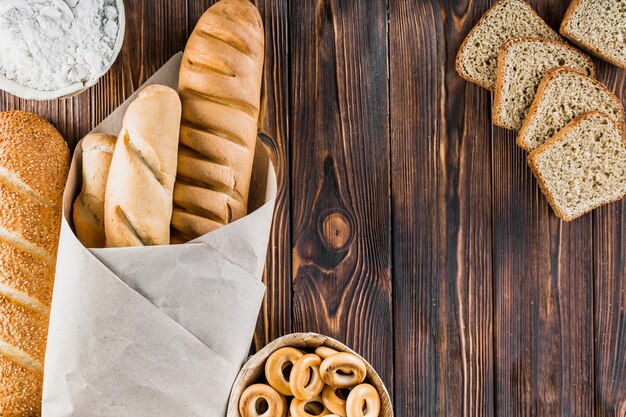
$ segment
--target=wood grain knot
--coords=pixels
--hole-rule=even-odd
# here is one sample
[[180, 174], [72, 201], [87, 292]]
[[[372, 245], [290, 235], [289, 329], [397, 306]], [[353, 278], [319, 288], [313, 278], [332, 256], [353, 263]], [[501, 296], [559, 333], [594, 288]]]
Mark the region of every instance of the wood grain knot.
[[353, 228], [350, 223], [349, 218], [342, 210], [326, 211], [320, 218], [320, 236], [323, 243], [328, 249], [335, 251], [339, 251], [350, 245], [353, 238]]

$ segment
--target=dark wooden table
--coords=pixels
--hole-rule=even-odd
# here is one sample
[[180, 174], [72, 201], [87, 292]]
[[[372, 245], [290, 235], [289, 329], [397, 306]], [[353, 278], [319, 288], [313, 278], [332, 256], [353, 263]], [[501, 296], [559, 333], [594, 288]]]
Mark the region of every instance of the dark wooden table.
[[[624, 203], [611, 204], [568, 224], [558, 220], [550, 210], [510, 132], [491, 126], [491, 94], [458, 78], [453, 64], [460, 42], [492, 1], [400, 0], [258, 0], [257, 4], [265, 21], [267, 46], [261, 131], [273, 153], [281, 186], [267, 265], [267, 293], [254, 343], [257, 348], [278, 336], [295, 331], [315, 331], [334, 336], [361, 352], [377, 369], [393, 395], [397, 416], [626, 416], [626, 212]], [[115, 108], [174, 53], [182, 49], [196, 21], [213, 0], [127, 0], [127, 31], [123, 50], [112, 70], [93, 89], [69, 100], [36, 103], [1, 94], [0, 109], [25, 108], [51, 120], [72, 145]], [[599, 78], [626, 99], [626, 72], [598, 61]], [[534, 0], [532, 5], [556, 29], [569, 0]]]

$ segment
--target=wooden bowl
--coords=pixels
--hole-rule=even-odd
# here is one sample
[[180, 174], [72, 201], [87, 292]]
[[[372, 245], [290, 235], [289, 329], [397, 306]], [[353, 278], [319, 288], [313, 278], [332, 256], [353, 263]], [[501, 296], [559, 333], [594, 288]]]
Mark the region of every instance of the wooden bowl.
[[387, 390], [379, 376], [370, 364], [358, 354], [340, 342], [336, 340], [326, 336], [314, 333], [294, 333], [279, 338], [271, 342], [248, 360], [244, 365], [237, 377], [232, 388], [227, 413], [227, 417], [241, 417], [239, 410], [239, 400], [241, 395], [246, 388], [259, 380], [264, 371], [264, 366], [267, 359], [273, 352], [280, 348], [288, 346], [299, 348], [315, 348], [321, 346], [326, 346], [342, 352], [347, 352], [355, 355], [364, 360], [367, 370], [367, 374], [366, 381], [373, 385], [379, 392], [381, 399], [381, 404], [380, 417], [393, 417], [394, 415], [390, 397]]
[[39, 101], [67, 98], [71, 97], [80, 93], [95, 85], [109, 70], [117, 58], [121, 50], [124, 41], [126, 20], [125, 15], [125, 8], [123, 0], [115, 0], [118, 11], [118, 32], [111, 61], [103, 71], [95, 76], [94, 78], [83, 83], [78, 83], [56, 90], [44, 91], [25, 86], [7, 78], [0, 73], [0, 89], [8, 92], [16, 96], [26, 99], [41, 100]]

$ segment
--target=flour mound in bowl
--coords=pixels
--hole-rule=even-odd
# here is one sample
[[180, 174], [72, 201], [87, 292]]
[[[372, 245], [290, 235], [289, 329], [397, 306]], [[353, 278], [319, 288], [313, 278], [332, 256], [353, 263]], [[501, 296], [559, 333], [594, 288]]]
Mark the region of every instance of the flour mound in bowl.
[[114, 0], [1, 0], [0, 5], [0, 74], [19, 84], [42, 91], [53, 91], [79, 83], [83, 84], [96, 78], [110, 66], [114, 57], [114, 50], [119, 28], [119, 12]]

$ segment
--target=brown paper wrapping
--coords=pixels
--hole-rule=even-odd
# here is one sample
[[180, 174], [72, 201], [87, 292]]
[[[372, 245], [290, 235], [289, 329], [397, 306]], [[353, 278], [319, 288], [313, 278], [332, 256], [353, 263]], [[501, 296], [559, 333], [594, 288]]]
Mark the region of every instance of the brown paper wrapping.
[[[74, 154], [63, 202], [64, 209], [45, 363], [43, 417], [121, 417], [224, 416], [232, 384], [248, 352], [265, 289], [261, 280], [271, 225], [276, 191], [276, 176], [262, 143], [258, 143], [251, 190], [251, 213], [240, 220], [183, 245], [129, 248], [85, 249], [71, 229], [71, 206], [80, 189], [82, 155], [80, 142]], [[141, 87], [157, 83], [176, 88], [182, 54], [177, 54]], [[118, 135], [125, 110], [141, 88], [93, 131]]]

